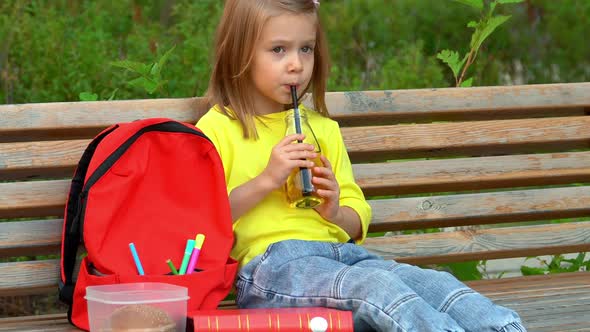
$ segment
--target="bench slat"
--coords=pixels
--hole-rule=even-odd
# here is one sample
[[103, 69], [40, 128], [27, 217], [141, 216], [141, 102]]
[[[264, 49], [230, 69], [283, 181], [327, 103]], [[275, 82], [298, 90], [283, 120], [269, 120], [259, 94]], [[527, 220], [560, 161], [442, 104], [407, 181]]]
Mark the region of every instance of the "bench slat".
[[[39, 294], [52, 292], [56, 291], [59, 278], [59, 259], [51, 259], [49, 260], [23, 261], [19, 262], [0, 263], [0, 293], [4, 296], [18, 295]], [[32, 274], [36, 278], [31, 278]]]
[[24, 179], [44, 177], [71, 177], [78, 162], [90, 141], [86, 139], [80, 140], [69, 140], [30, 142], [7, 143], [0, 143], [0, 160], [3, 162], [0, 165], [0, 180], [7, 180]]
[[590, 186], [571, 187], [486, 193], [388, 199], [373, 200], [369, 201], [373, 211], [373, 219], [370, 226], [370, 231], [375, 232], [457, 226], [489, 224], [522, 221], [544, 220], [590, 216]]
[[425, 234], [399, 235], [388, 237], [368, 238], [363, 246], [387, 259], [395, 259], [401, 262], [408, 262], [414, 264], [435, 264], [462, 261], [548, 255], [552, 254], [590, 251], [590, 222], [577, 222], [575, 223], [481, 229]]
[[0, 193], [4, 193], [0, 197], [0, 218], [40, 217], [47, 216], [63, 216], [64, 209], [66, 198], [72, 180], [58, 180], [56, 181], [38, 181], [26, 182], [0, 183]]
[[[590, 251], [590, 222], [576, 222], [578, 223], [558, 224], [460, 231], [414, 235], [403, 235], [375, 238], [368, 238], [363, 246], [387, 259], [393, 259], [414, 264], [432, 264], [470, 260], [491, 259], [573, 252]], [[8, 263], [0, 263], [0, 294], [11, 294], [25, 291], [33, 293], [52, 288], [57, 284], [59, 260], [44, 260]], [[35, 275], [35, 280], [29, 277], [31, 273]]]
[[0, 258], [20, 256], [39, 255], [59, 253], [61, 244], [61, 238], [63, 223], [63, 219], [54, 219], [50, 220], [20, 221], [3, 223], [0, 235]]
[[568, 153], [517, 155], [472, 158], [445, 159], [443, 163], [439, 160], [424, 160], [366, 164], [354, 164], [353, 168], [356, 181], [363, 189], [365, 195], [387, 195], [459, 191], [464, 190], [476, 190], [511, 187], [560, 184], [590, 181], [590, 152], [574, 152]]
[[491, 279], [474, 281], [470, 282], [470, 285], [480, 291], [492, 296], [497, 299], [503, 299], [518, 298], [530, 296], [539, 296], [540, 291], [547, 291], [549, 295], [558, 295], [566, 292], [575, 293], [585, 291], [590, 291], [590, 274], [581, 272], [576, 272], [572, 273], [551, 274], [543, 275], [536, 275], [524, 277]]
[[[466, 282], [469, 286], [488, 296], [496, 302], [518, 310], [527, 328], [531, 331], [578, 331], [588, 327], [586, 315], [588, 303], [590, 296], [590, 273], [565, 273], [561, 274], [485, 280]], [[68, 324], [65, 314], [50, 314], [52, 315], [33, 316], [14, 318], [0, 318], [0, 331], [8, 332], [25, 331], [59, 331], [63, 332], [78, 331]], [[535, 298], [537, 301], [531, 302], [531, 298]], [[542, 317], [551, 317], [546, 319]]]
[[577, 272], [573, 273], [530, 276], [523, 278], [509, 278], [475, 281], [468, 284], [493, 299], [496, 303], [515, 309], [522, 317], [527, 328], [531, 331], [564, 331], [577, 330], [582, 327], [588, 327], [587, 316], [587, 309], [590, 304], [590, 273]]
[[144, 118], [168, 117], [181, 121], [192, 123], [206, 107], [204, 98], [185, 98], [179, 99], [123, 100], [119, 101], [42, 103], [38, 104], [4, 105], [0, 106], [0, 112], [3, 120], [0, 124], [0, 132], [2, 132], [2, 142], [24, 141], [42, 139], [79, 138], [87, 138], [93, 136], [103, 129], [115, 123], [132, 121]]
[[60, 314], [51, 314], [32, 316], [1, 318], [0, 319], [0, 331], [5, 332], [19, 332], [23, 331], [34, 332], [43, 332], [47, 331], [52, 332], [77, 332], [81, 331], [68, 323], [67, 317], [65, 313]]
[[[478, 119], [495, 119], [521, 117], [582, 115], [590, 105], [590, 83], [558, 84], [459, 88], [425, 89], [386, 91], [334, 92], [326, 94], [326, 102], [334, 118], [344, 126], [410, 121], [415, 122]], [[93, 136], [101, 129], [115, 123], [151, 117], [167, 117], [193, 124], [207, 108], [204, 98], [180, 98], [178, 99], [161, 99], [139, 100], [6, 105], [0, 105], [0, 116], [3, 120], [0, 124], [1, 142], [43, 139], [76, 138]]]
[[326, 102], [340, 114], [369, 114], [373, 117], [385, 112], [398, 115], [404, 113], [409, 114], [413, 117], [419, 117], [421, 113], [448, 113], [467, 110], [490, 113], [511, 110], [547, 109], [563, 107], [590, 106], [590, 83], [585, 82], [581, 83], [553, 84], [459, 88], [421, 89], [392, 90], [380, 91], [353, 91], [337, 93], [327, 93]]
[[[484, 121], [473, 123], [455, 123], [346, 128], [342, 130], [349, 153], [353, 162], [389, 158], [425, 157], [463, 153], [487, 155], [502, 152], [556, 149], [563, 150], [590, 146], [590, 117], [561, 118], [526, 120]], [[71, 175], [90, 140], [69, 140], [10, 143], [0, 143], [0, 180]], [[508, 169], [519, 172], [524, 170], [528, 171], [559, 167], [571, 168], [567, 163], [568, 154], [544, 156], [529, 156], [483, 160], [462, 159], [412, 164], [406, 164], [414, 173], [400, 175], [413, 181], [423, 181], [421, 178], [452, 174], [454, 168], [466, 168], [473, 167], [478, 170], [482, 169], [480, 162], [495, 169], [486, 173], [495, 174], [503, 172], [502, 167], [505, 163]], [[396, 163], [386, 167], [369, 165], [356, 168], [356, 174], [362, 177], [370, 176], [377, 179], [376, 183], [382, 183], [383, 178], [396, 180], [395, 175]], [[571, 165], [590, 165], [587, 154], [572, 154]], [[466, 126], [470, 128], [469, 133], [465, 133]], [[505, 180], [497, 177], [496, 181]], [[590, 167], [586, 167], [586, 173]]]
[[521, 153], [561, 151], [565, 149], [575, 149], [588, 148], [590, 144], [590, 116], [576, 117], [480, 121], [472, 122], [424, 124], [342, 128], [342, 134], [351, 159], [357, 162], [362, 161], [379, 161], [384, 159], [415, 158], [440, 156], [483, 155], [492, 155], [512, 153]]
[[[353, 166], [357, 181], [363, 188], [366, 195], [375, 195], [443, 191], [450, 191], [493, 188], [508, 186], [546, 185], [573, 182], [582, 182], [590, 180], [590, 152], [575, 152], [571, 153], [538, 154], [473, 158], [446, 159], [444, 163], [434, 160], [407, 161], [384, 164], [354, 164]], [[0, 172], [0, 180], [16, 180], [26, 178], [71, 177], [82, 153], [89, 142], [88, 140], [73, 140], [69, 141], [54, 141], [23, 143], [0, 143], [0, 159], [3, 163]]]
[[[460, 195], [371, 200], [369, 202], [373, 210], [373, 220], [369, 228], [370, 232], [394, 231], [399, 230], [486, 224], [530, 220], [541, 220], [590, 216], [590, 186], [561, 188], [528, 190], [477, 194], [464, 194]], [[59, 253], [63, 219], [23, 221], [3, 224], [3, 231], [0, 235], [0, 258], [26, 255]]]
[[[370, 230], [374, 232], [397, 230], [426, 228], [522, 221], [590, 216], [590, 186], [575, 186], [570, 187], [512, 191], [489, 193], [448, 195], [371, 200], [369, 202], [373, 209], [373, 218]], [[0, 192], [6, 192], [11, 194], [0, 197], [0, 218], [25, 217], [62, 216], [66, 198], [71, 180], [56, 180], [54, 181], [42, 181], [7, 183], [0, 183]], [[18, 222], [11, 227], [20, 227]], [[24, 229], [29, 228], [25, 224], [21, 224]], [[0, 244], [0, 258], [3, 250]]]

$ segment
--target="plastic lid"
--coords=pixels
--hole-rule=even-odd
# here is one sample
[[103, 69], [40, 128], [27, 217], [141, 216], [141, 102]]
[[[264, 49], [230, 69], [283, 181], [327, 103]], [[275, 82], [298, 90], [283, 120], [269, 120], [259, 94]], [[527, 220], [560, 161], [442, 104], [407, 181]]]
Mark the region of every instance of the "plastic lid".
[[111, 304], [155, 303], [179, 301], [184, 301], [189, 299], [188, 292], [188, 288], [165, 283], [153, 283], [147, 282], [145, 283], [130, 283], [106, 285], [94, 286], [87, 286], [85, 299], [98, 302]]

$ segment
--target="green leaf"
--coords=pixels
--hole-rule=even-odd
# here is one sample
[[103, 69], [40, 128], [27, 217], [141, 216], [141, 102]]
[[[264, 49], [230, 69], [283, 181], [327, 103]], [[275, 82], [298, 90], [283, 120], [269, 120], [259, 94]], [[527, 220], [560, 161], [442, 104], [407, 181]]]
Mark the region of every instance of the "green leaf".
[[97, 101], [98, 99], [98, 94], [93, 93], [89, 92], [81, 92], [79, 95], [79, 99], [82, 101]]
[[437, 54], [437, 58], [439, 59], [448, 65], [452, 71], [455, 78], [456, 80], [460, 71], [465, 59], [463, 61], [459, 61], [459, 56], [458, 52], [449, 50], [443, 50]]
[[108, 99], [109, 101], [114, 100], [115, 96], [119, 89], [117, 88], [114, 90], [113, 91]]
[[150, 70], [150, 74], [152, 77], [156, 77], [159, 76], [160, 69], [159, 68], [158, 63], [153, 63]]
[[488, 13], [488, 14], [490, 17], [493, 13], [498, 3], [495, 1], [490, 4], [490, 9]]
[[544, 275], [546, 271], [542, 268], [537, 268], [526, 266], [521, 266], [521, 272], [524, 276], [531, 275]]
[[174, 50], [176, 46], [175, 44], [174, 46], [165, 53], [159, 60], [157, 64], [158, 64], [158, 69], [157, 73], [159, 76], [160, 72], [168, 60], [170, 56]]
[[472, 7], [481, 11], [483, 8], [483, 0], [453, 0], [455, 1]]
[[563, 261], [568, 262], [574, 264], [581, 264], [584, 262], [585, 254], [586, 253], [578, 253], [578, 254], [575, 259], [563, 259]]
[[473, 78], [469, 78], [465, 80], [460, 84], [460, 87], [471, 87], [472, 85]]
[[139, 77], [128, 82], [129, 85], [137, 87], [142, 88], [150, 94], [152, 94], [159, 88], [159, 84], [153, 80], [145, 77]]
[[500, 25], [507, 21], [511, 16], [495, 16], [484, 22], [479, 22], [482, 23], [476, 30], [472, 36], [472, 39], [470, 45], [471, 49], [478, 50], [487, 37]]
[[562, 262], [564, 258], [563, 255], [559, 254], [553, 256], [551, 261], [548, 266], [551, 269], [559, 269], [561, 266], [561, 262]]
[[469, 21], [471, 22], [468, 22], [467, 27], [473, 28], [477, 28], [478, 24], [478, 22], [473, 21]]
[[457, 278], [464, 281], [467, 280], [481, 280], [482, 276], [481, 272], [477, 268], [479, 261], [470, 261], [468, 262], [463, 262], [444, 264], [444, 265], [449, 267]]
[[126, 69], [139, 74], [143, 76], [145, 76], [149, 75], [151, 67], [150, 65], [142, 64], [144, 63], [133, 61], [127, 60], [124, 60], [120, 61], [114, 61], [110, 63], [113, 66], [121, 68]]

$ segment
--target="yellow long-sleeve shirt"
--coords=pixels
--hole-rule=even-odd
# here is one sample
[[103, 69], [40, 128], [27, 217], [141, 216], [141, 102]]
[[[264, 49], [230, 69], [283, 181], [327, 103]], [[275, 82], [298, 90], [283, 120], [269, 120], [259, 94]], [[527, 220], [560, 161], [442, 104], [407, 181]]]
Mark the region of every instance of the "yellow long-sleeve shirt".
[[[243, 215], [234, 223], [235, 243], [231, 255], [243, 266], [256, 256], [263, 253], [270, 244], [287, 239], [295, 239], [334, 242], [345, 242], [350, 239], [347, 233], [338, 226], [324, 219], [314, 209], [300, 209], [288, 207], [284, 188], [272, 192], [252, 209]], [[259, 175], [266, 167], [273, 147], [285, 136], [286, 128], [285, 117], [288, 111], [275, 113], [255, 119], [259, 139], [244, 139], [240, 122], [223, 114], [218, 107], [213, 107], [198, 121], [197, 126], [212, 140], [220, 155], [225, 172], [228, 192]], [[354, 209], [360, 217], [362, 225], [362, 237], [358, 242], [362, 242], [366, 236], [371, 216], [371, 210], [361, 190], [354, 180], [351, 163], [346, 151], [338, 124], [334, 121], [308, 109], [304, 109], [321, 148], [321, 152], [331, 163], [340, 187], [340, 205]]]

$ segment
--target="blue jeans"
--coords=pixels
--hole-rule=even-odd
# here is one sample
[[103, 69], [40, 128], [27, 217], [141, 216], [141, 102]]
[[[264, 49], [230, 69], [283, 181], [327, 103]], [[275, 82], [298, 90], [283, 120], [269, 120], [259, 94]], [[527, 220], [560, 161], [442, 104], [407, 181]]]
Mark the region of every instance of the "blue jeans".
[[478, 331], [526, 331], [515, 311], [494, 304], [487, 298], [467, 287], [450, 274], [385, 260], [354, 244], [330, 243], [295, 240], [287, 240], [270, 245], [265, 253], [256, 257], [240, 270], [236, 286], [238, 306], [242, 308], [320, 306], [353, 311], [355, 331]]

